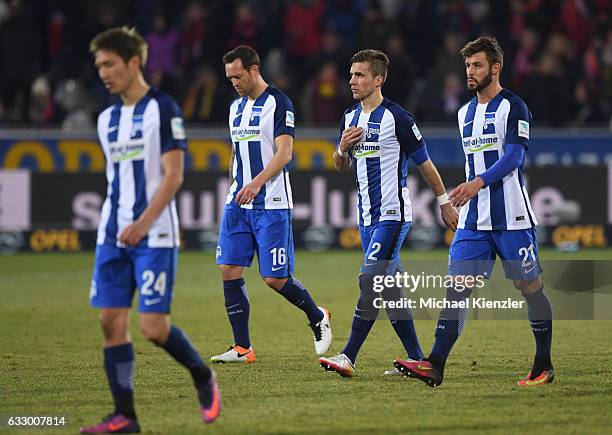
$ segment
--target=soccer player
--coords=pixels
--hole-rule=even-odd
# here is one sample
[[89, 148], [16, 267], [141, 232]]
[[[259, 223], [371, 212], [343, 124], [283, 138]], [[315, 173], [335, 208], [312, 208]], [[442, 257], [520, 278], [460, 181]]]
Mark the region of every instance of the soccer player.
[[[355, 310], [350, 337], [343, 351], [332, 358], [320, 358], [320, 364], [324, 369], [336, 372], [345, 377], [353, 376], [357, 355], [375, 321], [378, 311], [374, 304], [373, 284], [375, 276], [392, 275], [401, 270], [399, 251], [411, 225], [412, 213], [406, 177], [409, 157], [417, 166], [422, 175], [435, 194], [440, 205], [442, 218], [447, 227], [454, 230], [457, 224], [457, 211], [451, 206], [442, 180], [428, 154], [426, 144], [412, 115], [399, 105], [383, 97], [381, 90], [387, 76], [389, 60], [383, 52], [376, 50], [363, 50], [352, 56], [349, 82], [353, 98], [359, 102], [346, 110], [341, 121], [339, 145], [333, 155], [336, 170], [343, 171], [354, 165], [359, 199], [359, 225], [364, 255], [359, 277], [360, 296]], [[392, 324], [410, 359], [419, 360], [423, 357], [413, 323], [411, 312], [407, 309], [387, 310]], [[402, 294], [401, 289], [391, 289], [383, 296], [395, 299]], [[385, 373], [395, 374], [393, 370]]]
[[[449, 257], [449, 275], [459, 277], [474, 276], [490, 277], [496, 254], [501, 258], [506, 277], [513, 280], [515, 288], [521, 291], [527, 302], [529, 319], [536, 343], [536, 353], [531, 371], [517, 383], [521, 386], [543, 385], [553, 381], [554, 373], [551, 358], [552, 324], [552, 307], [543, 287], [535, 230], [537, 222], [529, 201], [524, 181], [524, 156], [529, 143], [532, 116], [523, 100], [500, 85], [499, 79], [503, 64], [503, 51], [494, 37], [481, 37], [465, 45], [460, 52], [465, 62], [468, 88], [477, 94], [458, 111], [458, 121], [466, 162], [466, 181], [453, 190], [450, 195], [452, 205], [461, 206], [459, 225], [450, 248]], [[464, 327], [467, 315], [467, 308], [447, 309], [441, 312], [436, 330], [434, 347], [425, 362], [396, 361], [396, 367], [409, 376], [419, 379], [434, 387], [442, 383], [445, 363], [453, 346]], [[447, 301], [465, 301], [472, 290], [461, 292], [451, 287], [447, 289]]]
[[106, 159], [107, 197], [103, 205], [98, 229], [95, 264], [90, 293], [91, 306], [100, 309], [100, 320], [104, 337], [104, 366], [115, 405], [114, 411], [98, 425], [82, 428], [80, 433], [134, 433], [140, 431], [133, 400], [134, 351], [128, 329], [130, 308], [135, 290], [139, 289], [139, 323], [141, 331], [146, 338], [166, 351], [190, 372], [196, 388], [202, 419], [207, 423], [213, 422], [219, 414], [221, 400], [214, 374], [204, 363], [188, 338], [177, 326], [171, 325], [169, 315], [176, 271], [179, 240], [177, 213], [173, 197], [183, 181], [184, 152], [186, 145], [182, 116], [175, 101], [169, 96], [150, 87], [142, 76], [147, 56], [147, 43], [134, 29], [114, 28], [95, 36], [90, 46], [99, 76], [108, 90], [119, 97], [116, 103], [102, 112], [98, 119], [98, 135]]
[[317, 306], [302, 283], [292, 275], [294, 262], [294, 250], [291, 221], [292, 197], [287, 166], [292, 157], [294, 130], [294, 111], [292, 102], [285, 94], [267, 84], [260, 74], [260, 60], [256, 51], [246, 46], [238, 46], [223, 57], [227, 77], [240, 97], [231, 104], [229, 114], [229, 125], [232, 144], [232, 157], [230, 167], [230, 187], [220, 229], [216, 258], [222, 275], [226, 310], [234, 334], [234, 343], [225, 353], [211, 357], [211, 361], [218, 363], [235, 362], [251, 363], [257, 360], [249, 337], [249, 319], [250, 305], [244, 279], [244, 267], [250, 267], [255, 251], [258, 255], [259, 271], [265, 283], [305, 313], [313, 332], [316, 353], [321, 356], [328, 350], [332, 337], [329, 311]]

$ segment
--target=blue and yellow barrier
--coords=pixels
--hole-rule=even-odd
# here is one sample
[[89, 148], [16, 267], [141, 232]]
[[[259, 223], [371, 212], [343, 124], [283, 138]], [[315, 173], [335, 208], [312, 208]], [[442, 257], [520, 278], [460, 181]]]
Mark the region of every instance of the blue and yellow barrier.
[[[96, 141], [82, 140], [41, 140], [37, 141], [25, 140], [0, 140], [0, 168], [9, 169], [24, 168], [43, 173], [64, 172], [68, 173], [89, 172], [104, 172], [105, 159], [100, 145]], [[186, 169], [195, 171], [218, 170], [224, 170], [228, 167], [230, 158], [230, 144], [222, 140], [209, 139], [205, 140], [194, 139], [189, 141], [186, 159]], [[291, 165], [298, 169], [333, 169], [332, 154], [335, 146], [332, 141], [315, 139], [296, 140], [294, 147], [294, 159]]]

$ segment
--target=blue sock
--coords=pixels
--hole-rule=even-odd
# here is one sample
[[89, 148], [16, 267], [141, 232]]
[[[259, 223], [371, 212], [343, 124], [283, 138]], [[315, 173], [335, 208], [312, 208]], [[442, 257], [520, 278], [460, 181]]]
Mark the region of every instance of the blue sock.
[[[445, 364], [451, 350], [464, 328], [465, 323], [467, 319], [467, 308], [444, 308], [441, 312], [436, 328], [434, 345], [430, 354], [427, 358], [438, 371], [443, 374]], [[462, 292], [458, 292], [450, 286], [447, 290], [446, 301], [465, 301], [471, 292], [471, 290], [466, 290]]]
[[277, 291], [286, 299], [294, 305], [304, 311], [308, 318], [310, 323], [314, 325], [323, 319], [323, 314], [314, 302], [309, 293], [302, 283], [297, 278], [290, 276], [283, 288]]
[[189, 370], [196, 385], [200, 385], [206, 383], [210, 379], [211, 373], [209, 368], [205, 365], [196, 349], [183, 331], [172, 324], [170, 328], [170, 333], [165, 343], [161, 347], [167, 351], [175, 360]]
[[[423, 354], [419, 342], [416, 332], [411, 310], [408, 308], [388, 308], [387, 306], [386, 310], [388, 317], [397, 335], [400, 339], [404, 347], [409, 358], [419, 360], [423, 358]], [[390, 287], [383, 290], [383, 294], [385, 301], [401, 302], [402, 299], [405, 298], [405, 294], [401, 288], [394, 287]]]
[[133, 388], [134, 352], [132, 343], [126, 343], [126, 344], [104, 348], [104, 365], [112, 395], [115, 403], [115, 414], [121, 414], [127, 418], [136, 420], [133, 399]]
[[419, 360], [423, 358], [423, 354], [419, 342], [416, 332], [413, 320], [391, 320], [391, 323], [398, 337], [400, 338], [409, 358], [416, 360]]
[[[552, 306], [542, 286], [541, 288], [534, 293], [530, 294], [523, 294], [528, 304], [528, 316], [535, 339], [536, 343], [536, 353], [534, 361], [534, 369], [541, 370], [552, 368], [551, 356], [552, 332]], [[537, 377], [540, 373], [535, 373], [533, 377]]]
[[247, 349], [251, 346], [249, 334], [249, 321], [250, 305], [244, 279], [240, 279], [224, 281], [224, 289], [225, 305], [228, 317], [231, 324], [234, 336], [234, 343], [237, 345]]
[[342, 353], [343, 353], [355, 364], [357, 355], [359, 351], [366, 339], [376, 319], [379, 310], [374, 308], [373, 301], [374, 294], [372, 290], [373, 276], [366, 274], [359, 275], [360, 295], [354, 314], [350, 337]]
[[348, 341], [343, 351], [342, 352], [350, 359], [353, 364], [355, 364], [357, 355], [361, 347], [365, 341], [375, 321], [373, 320], [365, 320], [359, 317], [358, 309], [356, 309], [352, 323], [351, 333]]

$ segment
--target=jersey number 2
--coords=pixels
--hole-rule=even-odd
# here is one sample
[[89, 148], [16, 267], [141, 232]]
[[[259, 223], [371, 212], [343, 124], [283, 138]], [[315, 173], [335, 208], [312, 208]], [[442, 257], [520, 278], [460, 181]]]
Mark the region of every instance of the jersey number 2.
[[376, 261], [378, 260], [376, 256], [376, 254], [378, 254], [382, 246], [381, 243], [377, 242], [374, 242], [372, 245], [373, 250], [368, 257], [369, 260]]

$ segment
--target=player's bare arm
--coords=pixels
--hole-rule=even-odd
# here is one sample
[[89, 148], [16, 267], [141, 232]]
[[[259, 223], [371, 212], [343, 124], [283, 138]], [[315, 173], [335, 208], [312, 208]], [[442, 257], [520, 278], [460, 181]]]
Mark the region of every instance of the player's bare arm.
[[283, 134], [275, 138], [276, 152], [264, 169], [250, 182], [243, 186], [236, 196], [236, 202], [240, 205], [250, 204], [257, 195], [264, 184], [279, 173], [290, 161], [292, 157], [293, 143], [293, 137], [287, 134]]
[[361, 138], [363, 134], [363, 128], [359, 127], [349, 127], [343, 131], [338, 148], [333, 152], [333, 159], [336, 170], [343, 172], [347, 170], [351, 167], [351, 160], [348, 154], [348, 152]]
[[136, 221], [126, 227], [121, 234], [119, 238], [120, 242], [129, 245], [136, 245], [147, 233], [153, 223], [172, 199], [182, 184], [183, 180], [184, 158], [184, 151], [180, 149], [176, 149], [164, 153], [161, 160], [164, 174], [159, 187], [147, 207]]
[[[436, 167], [431, 160], [426, 160], [425, 162], [418, 166], [419, 171], [436, 196], [436, 198], [441, 198], [445, 199], [446, 191], [443, 181]], [[456, 209], [450, 202], [446, 202], [443, 200], [440, 204], [441, 217], [447, 228], [454, 231], [456, 230], [458, 223], [458, 214]]]
[[449, 199], [454, 207], [460, 207], [467, 203], [471, 198], [477, 195], [480, 190], [484, 185], [484, 182], [481, 177], [477, 177], [469, 182], [465, 182], [456, 187], [449, 195]]
[[234, 181], [233, 174], [233, 170], [235, 155], [235, 151], [233, 147], [232, 146], [229, 162], [229, 166], [228, 170], [229, 174], [229, 183], [230, 187], [232, 185]]

